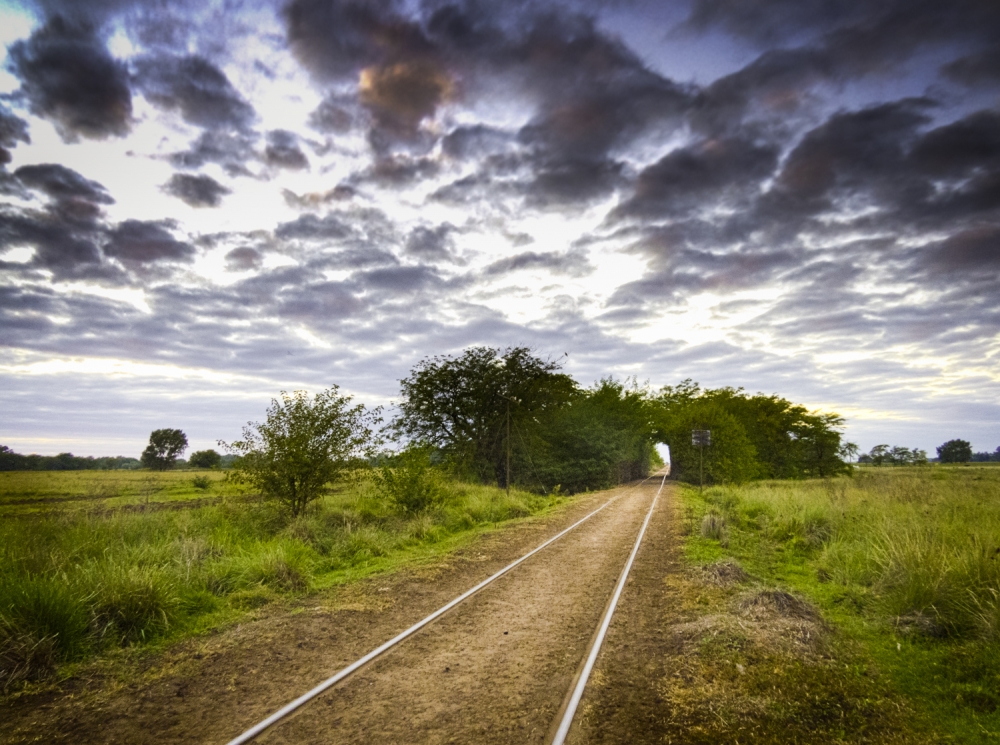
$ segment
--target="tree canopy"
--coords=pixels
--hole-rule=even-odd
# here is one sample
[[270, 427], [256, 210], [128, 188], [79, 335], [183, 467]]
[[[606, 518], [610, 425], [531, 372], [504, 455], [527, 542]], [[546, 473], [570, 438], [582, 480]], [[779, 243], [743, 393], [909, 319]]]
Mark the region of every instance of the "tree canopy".
[[567, 403], [577, 390], [575, 380], [560, 372], [560, 362], [538, 358], [527, 347], [511, 347], [503, 350], [487, 347], [471, 347], [458, 356], [437, 356], [421, 360], [401, 383], [400, 413], [393, 424], [397, 434], [406, 439], [435, 446], [445, 452], [456, 466], [482, 479], [494, 480], [503, 487], [507, 484], [507, 452], [513, 449], [513, 432], [544, 413]]
[[970, 461], [973, 455], [971, 444], [967, 441], [959, 439], [952, 439], [935, 448], [941, 463], [965, 463]]
[[196, 468], [218, 468], [222, 462], [222, 457], [218, 452], [213, 449], [206, 449], [208, 450], [197, 451], [191, 454], [188, 460], [188, 466]]
[[672, 470], [679, 478], [695, 482], [698, 477], [699, 452], [690, 442], [692, 428], [713, 430], [712, 445], [704, 450], [706, 480], [738, 482], [756, 478], [792, 478], [832, 476], [847, 470], [842, 440], [843, 418], [834, 413], [812, 412], [777, 395], [748, 394], [741, 388], [704, 389], [688, 378], [676, 386], [664, 386], [654, 398], [658, 411], [658, 436], [670, 445]]
[[218, 443], [241, 458], [234, 462], [231, 479], [257, 489], [266, 497], [277, 500], [289, 508], [293, 516], [300, 514], [308, 503], [318, 498], [349, 469], [375, 454], [377, 444], [374, 429], [381, 420], [380, 409], [368, 410], [361, 404], [351, 406], [352, 397], [340, 395], [338, 386], [334, 386], [311, 399], [306, 391], [281, 392], [279, 400], [273, 398], [264, 423], [247, 423], [242, 432], [242, 439], [229, 443]]
[[151, 434], [148, 445], [140, 457], [140, 461], [144, 467], [159, 471], [171, 469], [178, 457], [187, 447], [188, 443], [186, 435], [181, 430], [166, 428], [154, 430]]

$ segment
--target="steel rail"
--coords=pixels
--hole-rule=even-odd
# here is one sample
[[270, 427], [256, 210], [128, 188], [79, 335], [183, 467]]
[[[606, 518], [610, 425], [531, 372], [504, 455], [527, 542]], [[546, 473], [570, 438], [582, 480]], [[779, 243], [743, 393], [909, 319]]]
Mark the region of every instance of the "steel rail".
[[567, 736], [591, 673], [595, 664], [613, 615], [629, 574], [631, 568], [649, 523], [666, 478], [665, 474], [640, 530], [633, 548], [618, 582], [598, 630], [583, 668], [577, 677], [576, 684], [566, 705], [558, 728], [552, 740], [552, 745], [563, 745]]
[[513, 569], [526, 560], [561, 538], [623, 496], [630, 490], [626, 489], [621, 493], [613, 497], [598, 508], [543, 543], [531, 551], [492, 575], [407, 629], [338, 672], [227, 743], [227, 745], [242, 745], [252, 740], [272, 726], [382, 654]]

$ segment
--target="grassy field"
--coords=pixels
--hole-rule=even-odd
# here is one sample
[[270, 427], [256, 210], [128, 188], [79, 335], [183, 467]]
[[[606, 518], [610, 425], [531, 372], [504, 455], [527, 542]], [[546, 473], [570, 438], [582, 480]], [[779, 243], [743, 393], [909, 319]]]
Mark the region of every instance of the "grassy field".
[[20, 471], [0, 472], [0, 517], [60, 510], [100, 510], [175, 505], [192, 500], [209, 500], [243, 493], [236, 486], [226, 483], [224, 471], [192, 470], [157, 472], [120, 470], [116, 471]]
[[442, 550], [488, 525], [540, 512], [562, 499], [442, 481], [440, 503], [415, 515], [399, 511], [369, 481], [343, 487], [316, 502], [295, 520], [276, 505], [242, 493], [223, 481], [221, 473], [178, 472], [36, 472], [0, 473], [0, 680], [0, 689], [8, 695], [73, 672], [76, 665], [118, 649], [155, 646], [220, 626], [270, 602], [299, 595], [395, 565], [417, 554]]
[[[810, 722], [809, 733], [794, 741], [1000, 743], [1000, 468], [993, 466], [933, 466], [908, 468], [864, 468], [852, 476], [830, 480], [762, 482], [737, 487], [683, 488], [687, 559], [702, 571], [738, 577], [734, 587], [708, 603], [737, 608], [762, 597], [791, 609], [794, 617], [808, 620], [815, 611], [813, 628], [824, 649], [813, 657], [788, 656], [778, 661], [767, 653], [747, 656], [737, 645], [705, 644], [702, 662], [717, 669], [738, 664], [741, 674], [730, 677], [736, 701], [755, 701], [756, 709], [728, 713], [737, 721], [777, 723], [786, 736], [803, 722]], [[879, 726], [897, 720], [893, 736]], [[770, 742], [765, 736], [749, 741]]]

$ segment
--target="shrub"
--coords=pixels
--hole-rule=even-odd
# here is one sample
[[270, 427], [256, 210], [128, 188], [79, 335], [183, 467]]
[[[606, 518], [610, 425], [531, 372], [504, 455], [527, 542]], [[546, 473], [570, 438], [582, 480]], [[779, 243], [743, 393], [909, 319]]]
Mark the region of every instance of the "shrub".
[[443, 501], [445, 494], [441, 476], [431, 464], [432, 449], [425, 446], [414, 446], [406, 449], [387, 463], [374, 471], [373, 480], [378, 491], [401, 512], [411, 515], [423, 512]]

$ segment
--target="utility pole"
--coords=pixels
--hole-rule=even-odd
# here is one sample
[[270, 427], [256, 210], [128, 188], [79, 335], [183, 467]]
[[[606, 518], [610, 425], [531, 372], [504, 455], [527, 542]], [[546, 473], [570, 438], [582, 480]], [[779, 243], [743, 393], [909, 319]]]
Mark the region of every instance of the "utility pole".
[[711, 434], [710, 430], [692, 430], [692, 444], [699, 448], [700, 457], [699, 470], [699, 493], [703, 492], [703, 465], [704, 447], [711, 445]]
[[507, 398], [506, 425], [506, 491], [508, 498], [510, 494], [511, 484], [511, 452], [510, 429], [510, 398]]

